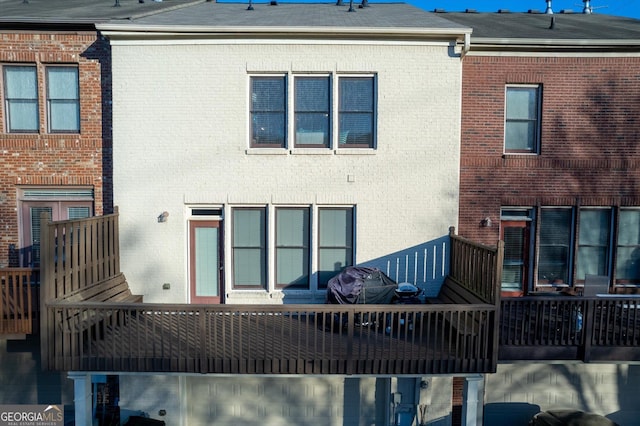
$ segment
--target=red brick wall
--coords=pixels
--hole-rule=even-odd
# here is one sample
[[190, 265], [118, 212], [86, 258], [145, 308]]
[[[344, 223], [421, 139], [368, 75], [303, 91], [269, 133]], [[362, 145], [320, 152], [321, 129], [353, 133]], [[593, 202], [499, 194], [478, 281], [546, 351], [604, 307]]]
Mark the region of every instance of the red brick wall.
[[[640, 206], [640, 111], [640, 58], [620, 57], [564, 57], [486, 57], [466, 56], [463, 60], [461, 171], [459, 234], [489, 244], [495, 244], [499, 237], [500, 206], [528, 206], [613, 205]], [[539, 156], [503, 155], [504, 107], [505, 85], [511, 83], [533, 83], [542, 85], [542, 113], [541, 152]], [[483, 228], [479, 221], [488, 216], [495, 225]]]
[[[4, 108], [3, 84], [0, 85], [0, 178], [0, 266], [14, 266], [15, 260], [9, 253], [10, 244], [19, 249], [19, 234], [17, 188], [22, 185], [42, 186], [80, 185], [93, 187], [95, 195], [95, 213], [100, 214], [111, 209], [112, 200], [110, 178], [111, 173], [110, 86], [110, 52], [108, 44], [93, 31], [60, 31], [56, 32], [2, 31], [0, 35], [0, 64], [33, 64], [37, 66], [38, 77], [40, 133], [23, 134], [7, 133]], [[81, 134], [48, 134], [45, 122], [46, 113], [45, 66], [58, 63], [77, 64], [79, 68], [81, 127]], [[103, 123], [103, 113], [108, 119]]]

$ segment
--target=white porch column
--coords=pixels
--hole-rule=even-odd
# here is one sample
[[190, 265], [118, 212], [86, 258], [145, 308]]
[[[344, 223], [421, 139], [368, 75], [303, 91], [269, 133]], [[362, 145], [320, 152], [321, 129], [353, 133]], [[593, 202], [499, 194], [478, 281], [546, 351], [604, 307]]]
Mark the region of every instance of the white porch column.
[[68, 378], [74, 380], [74, 402], [75, 424], [78, 426], [91, 426], [93, 422], [92, 415], [92, 390], [91, 375], [86, 373], [74, 372], [68, 372]]
[[480, 426], [483, 424], [482, 417], [482, 402], [484, 399], [484, 395], [483, 376], [480, 375], [465, 377], [463, 393], [462, 422], [461, 422], [463, 426]]

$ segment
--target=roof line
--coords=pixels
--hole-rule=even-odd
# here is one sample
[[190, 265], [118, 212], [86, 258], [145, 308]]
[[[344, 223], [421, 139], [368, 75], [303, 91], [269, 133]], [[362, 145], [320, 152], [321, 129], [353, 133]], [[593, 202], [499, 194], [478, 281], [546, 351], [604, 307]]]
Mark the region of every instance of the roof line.
[[134, 35], [138, 33], [147, 37], [151, 33], [176, 34], [188, 33], [193, 34], [241, 34], [245, 33], [258, 34], [339, 34], [354, 35], [361, 34], [421, 36], [449, 36], [459, 38], [472, 33], [472, 28], [432, 28], [426, 27], [422, 28], [416, 27], [407, 28], [395, 27], [346, 27], [324, 26], [223, 26], [216, 27], [208, 26], [143, 25], [121, 24], [111, 22], [96, 24], [96, 29], [106, 34], [113, 35], [121, 34]]

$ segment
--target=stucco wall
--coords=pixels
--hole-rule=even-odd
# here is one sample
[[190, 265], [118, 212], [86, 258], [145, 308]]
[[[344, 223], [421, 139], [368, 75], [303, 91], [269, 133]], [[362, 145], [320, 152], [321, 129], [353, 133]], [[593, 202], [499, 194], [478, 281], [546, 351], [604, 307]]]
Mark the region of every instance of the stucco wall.
[[[447, 43], [426, 45], [342, 43], [328, 44], [281, 43], [263, 44], [164, 44], [160, 41], [144, 45], [113, 42], [114, 151], [114, 195], [121, 214], [121, 264], [134, 292], [145, 294], [145, 301], [186, 302], [186, 206], [194, 204], [244, 205], [249, 204], [356, 204], [356, 263], [360, 263], [446, 235], [449, 226], [456, 224], [458, 199], [459, 130], [460, 111], [460, 59], [450, 55]], [[365, 72], [377, 74], [377, 150], [309, 153], [248, 154], [248, 75], [257, 72]], [[159, 224], [155, 218], [165, 210], [170, 214], [167, 222]], [[161, 290], [162, 283], [171, 283], [171, 290]]]

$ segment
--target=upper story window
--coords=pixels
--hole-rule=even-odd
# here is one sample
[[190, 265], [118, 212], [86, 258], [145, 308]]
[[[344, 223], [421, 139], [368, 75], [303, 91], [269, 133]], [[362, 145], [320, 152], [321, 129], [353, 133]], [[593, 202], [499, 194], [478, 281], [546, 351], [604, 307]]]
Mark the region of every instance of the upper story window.
[[286, 79], [283, 75], [276, 77], [251, 77], [251, 99], [250, 103], [251, 135], [251, 147], [285, 147], [286, 139]]
[[514, 85], [506, 87], [505, 126], [505, 153], [539, 153], [540, 141], [540, 136], [541, 86], [537, 85]]
[[78, 68], [65, 66], [53, 66], [46, 68], [47, 82], [47, 102], [48, 124], [49, 132], [58, 132], [75, 133], [79, 132], [80, 128], [79, 88], [78, 79]]
[[374, 75], [338, 75], [334, 74], [312, 75], [287, 74], [279, 76], [250, 76], [250, 148], [257, 148], [375, 148], [376, 87]]
[[330, 78], [326, 77], [295, 77], [295, 147], [315, 147], [328, 148], [330, 141], [330, 128], [331, 124], [330, 115]]
[[[38, 84], [38, 67], [34, 65], [4, 65], [3, 70], [4, 90], [5, 96], [4, 103], [6, 114], [6, 130], [11, 133], [36, 133], [40, 131], [39, 97]], [[45, 66], [46, 108], [47, 131], [51, 133], [78, 133], [80, 129], [80, 110], [78, 68], [74, 66], [56, 66]]]
[[8, 132], [22, 133], [35, 132], [39, 132], [38, 97], [37, 72], [36, 66], [24, 65], [18, 66], [4, 66], [3, 69], [5, 101], [6, 123], [6, 128]]
[[339, 91], [340, 100], [339, 111], [339, 121], [340, 147], [356, 147], [373, 148], [374, 122], [374, 83], [373, 78], [349, 77], [343, 77], [338, 81], [340, 82]]

